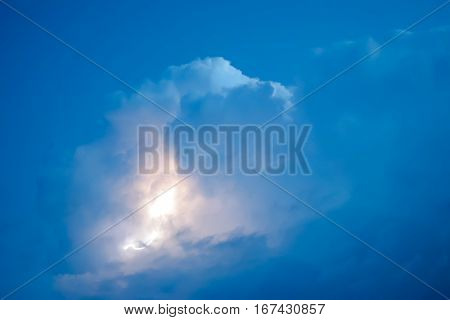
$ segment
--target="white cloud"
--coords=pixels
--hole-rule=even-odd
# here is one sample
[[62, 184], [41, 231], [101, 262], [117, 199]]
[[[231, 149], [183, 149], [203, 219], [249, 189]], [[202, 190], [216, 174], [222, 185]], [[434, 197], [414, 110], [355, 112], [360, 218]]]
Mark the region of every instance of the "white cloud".
[[[79, 274], [58, 276], [57, 283], [60, 289], [71, 296], [70, 287], [76, 284], [89, 295], [95, 294], [102, 281], [121, 278], [130, 275], [162, 269], [178, 260], [196, 256], [201, 253], [198, 244], [213, 246], [238, 237], [256, 235], [266, 237], [272, 245], [280, 241], [285, 230], [305, 219], [301, 210], [290, 197], [278, 192], [258, 177], [236, 176], [228, 177], [191, 177], [138, 213], [97, 240], [73, 264]], [[173, 119], [156, 108], [142, 97], [134, 95], [123, 101], [123, 106], [108, 116], [112, 129], [110, 133], [102, 139], [91, 144], [79, 147], [76, 154], [76, 171], [74, 177], [74, 192], [79, 198], [74, 198], [74, 209], [71, 221], [71, 233], [75, 244], [82, 242], [115, 222], [129, 212], [168, 188], [181, 178], [174, 172], [167, 174], [137, 175], [136, 134], [138, 124], [170, 124]], [[293, 92], [282, 84], [248, 77], [223, 58], [208, 58], [180, 66], [170, 67], [162, 80], [156, 83], [147, 81], [140, 91], [179, 116], [192, 113], [193, 108], [201, 115], [203, 110], [208, 110], [208, 117], [225, 121], [243, 120], [256, 123], [261, 121], [261, 116], [272, 115], [292, 104]], [[122, 279], [116, 289], [127, 286]], [[199, 121], [195, 115], [188, 120]], [[295, 186], [300, 187], [302, 183], [298, 182]]]
[[175, 85], [180, 95], [189, 95], [199, 97], [209, 94], [215, 94], [226, 95], [228, 91], [240, 86], [253, 86], [261, 82], [257, 79], [247, 77], [239, 70], [233, 67], [230, 62], [220, 57], [212, 58], [198, 59], [190, 63], [179, 66], [174, 66], [170, 67], [168, 77]]

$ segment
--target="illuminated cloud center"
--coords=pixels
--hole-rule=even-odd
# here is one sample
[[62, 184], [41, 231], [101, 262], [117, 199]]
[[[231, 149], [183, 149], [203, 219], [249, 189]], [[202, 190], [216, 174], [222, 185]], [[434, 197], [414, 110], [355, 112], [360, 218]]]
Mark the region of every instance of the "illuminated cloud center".
[[143, 238], [139, 238], [139, 234], [133, 235], [127, 239], [126, 243], [123, 247], [124, 250], [132, 249], [133, 250], [142, 250], [149, 247], [157, 245], [159, 241], [164, 241], [164, 237], [168, 236], [168, 230], [166, 230], [166, 225], [176, 212], [177, 206], [177, 192], [176, 188], [173, 188], [160, 195], [149, 204], [146, 209], [147, 211], [143, 223], [148, 226], [148, 232]]

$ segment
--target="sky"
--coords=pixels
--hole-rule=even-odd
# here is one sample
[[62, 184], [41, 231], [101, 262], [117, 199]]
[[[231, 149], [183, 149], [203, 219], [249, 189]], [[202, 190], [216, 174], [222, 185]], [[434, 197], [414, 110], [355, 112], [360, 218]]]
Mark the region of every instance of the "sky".
[[[450, 143], [450, 5], [403, 35], [277, 120], [277, 124], [311, 124], [313, 128], [304, 150], [312, 170], [312, 175], [280, 175], [273, 180], [359, 237], [404, 268], [399, 268], [259, 176], [194, 176], [176, 190], [177, 210], [171, 225], [161, 225], [168, 239], [158, 246], [139, 254], [118, 251], [130, 234], [140, 234], [152, 227], [138, 217], [116, 228], [13, 294], [11, 299], [441, 299], [450, 295]], [[439, 5], [444, 1], [240, 1], [213, 2], [149, 1], [118, 2], [84, 1], [73, 2], [8, 0], [9, 4], [138, 90], [155, 99], [185, 121], [195, 125], [229, 123], [264, 123], [288, 104], [298, 100]], [[0, 87], [1, 173], [0, 256], [0, 293], [3, 297], [148, 197], [148, 185], [158, 192], [176, 180], [173, 175], [138, 176], [135, 169], [136, 126], [143, 123], [173, 124], [172, 119], [121, 83], [0, 3]], [[273, 97], [274, 87], [284, 94]]]

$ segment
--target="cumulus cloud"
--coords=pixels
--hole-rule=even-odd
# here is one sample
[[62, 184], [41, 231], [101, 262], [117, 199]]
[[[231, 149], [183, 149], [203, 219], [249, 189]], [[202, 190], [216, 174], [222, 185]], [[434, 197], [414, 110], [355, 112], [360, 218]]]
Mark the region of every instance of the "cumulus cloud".
[[[60, 275], [57, 279], [58, 287], [68, 295], [94, 296], [99, 292], [103, 282], [116, 283], [113, 289], [119, 291], [126, 287], [127, 277], [156, 272], [179, 265], [181, 261], [202, 266], [224, 258], [213, 252], [218, 245], [246, 237], [262, 237], [268, 249], [273, 248], [283, 239], [282, 234], [306, 218], [299, 206], [286, 195], [274, 192], [272, 185], [263, 183], [260, 177], [231, 176], [191, 177], [155, 200], [135, 215], [100, 238], [73, 262], [75, 274]], [[74, 244], [79, 243], [109, 226], [132, 210], [166, 190], [182, 178], [174, 172], [143, 175], [137, 173], [136, 135], [138, 125], [146, 124], [159, 125], [170, 125], [176, 122], [172, 117], [155, 108], [149, 101], [138, 95], [132, 95], [123, 101], [120, 108], [107, 116], [111, 126], [110, 133], [98, 141], [79, 147], [76, 153], [76, 167], [73, 184], [74, 192], [71, 232]], [[159, 82], [145, 82], [140, 91], [185, 121], [196, 125], [208, 123], [260, 123], [292, 104], [295, 91], [279, 83], [248, 77], [223, 58], [206, 58], [183, 65], [170, 67]], [[294, 185], [298, 189], [305, 188], [300, 178]], [[290, 119], [286, 117], [278, 120], [286, 124]], [[202, 262], [195, 260], [202, 255]], [[74, 293], [73, 287], [79, 288]]]

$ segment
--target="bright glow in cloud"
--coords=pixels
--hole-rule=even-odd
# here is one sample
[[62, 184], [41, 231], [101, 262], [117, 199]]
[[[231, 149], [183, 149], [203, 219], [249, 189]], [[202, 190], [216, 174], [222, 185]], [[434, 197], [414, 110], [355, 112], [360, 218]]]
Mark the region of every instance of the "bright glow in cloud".
[[[158, 197], [147, 206], [147, 215], [142, 218], [148, 221], [149, 226], [147, 233], [142, 239], [137, 239], [127, 240], [127, 244], [124, 246], [124, 250], [132, 249], [137, 250], [141, 250], [157, 245], [159, 241], [163, 240], [167, 233], [165, 229], [165, 224], [172, 219], [177, 219], [170, 216], [176, 213], [177, 205], [177, 197], [176, 188], [172, 188]], [[135, 238], [140, 236], [137, 235], [130, 235]]]
[[160, 196], [155, 200], [148, 206], [148, 215], [153, 219], [162, 219], [167, 218], [168, 215], [173, 214], [176, 209], [177, 194], [176, 193], [176, 187], [169, 190]]

